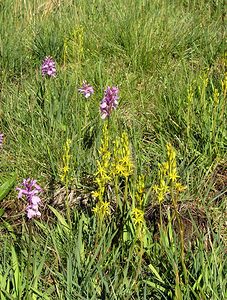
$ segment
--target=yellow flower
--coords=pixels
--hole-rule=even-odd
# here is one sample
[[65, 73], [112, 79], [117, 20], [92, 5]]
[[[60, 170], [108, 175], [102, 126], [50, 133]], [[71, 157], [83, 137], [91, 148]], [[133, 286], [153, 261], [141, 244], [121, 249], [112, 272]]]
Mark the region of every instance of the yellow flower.
[[133, 208], [132, 213], [132, 218], [135, 224], [135, 225], [144, 224], [145, 221], [144, 216], [144, 211], [140, 209], [136, 208]]
[[123, 132], [121, 137], [117, 137], [115, 142], [114, 143], [113, 157], [113, 161], [111, 165], [111, 173], [115, 176], [119, 176], [129, 177], [133, 172], [133, 164], [131, 156], [130, 146], [129, 144], [128, 135], [124, 132]]
[[97, 191], [93, 191], [92, 193], [93, 197], [98, 198], [99, 196], [99, 192]]
[[175, 187], [176, 191], [181, 192], [182, 192], [187, 189], [187, 187], [182, 185], [180, 182], [176, 182], [178, 183], [175, 183]]
[[61, 168], [60, 169], [60, 173], [59, 175], [62, 181], [62, 182], [66, 183], [69, 174], [70, 166], [70, 161], [71, 157], [70, 152], [71, 140], [69, 139], [67, 139], [65, 144], [64, 147], [64, 151], [62, 157], [62, 163], [63, 167]]
[[176, 153], [175, 149], [173, 147], [169, 142], [166, 147], [167, 147], [167, 161], [161, 164], [159, 164], [159, 169], [158, 174], [159, 184], [153, 186], [153, 190], [156, 192], [158, 200], [160, 203], [164, 201], [166, 194], [170, 192], [170, 190], [175, 189], [175, 191], [180, 192], [184, 191], [186, 188], [180, 183], [176, 181], [179, 177], [177, 174]]
[[99, 220], [103, 221], [105, 218], [106, 217], [110, 215], [111, 214], [110, 209], [110, 203], [105, 201], [99, 200], [99, 201], [96, 205], [94, 209], [93, 207], [93, 211], [96, 215]]
[[169, 177], [174, 183], [178, 177], [179, 179], [179, 176], [177, 174], [177, 170], [176, 169], [174, 170], [170, 173], [169, 172]]

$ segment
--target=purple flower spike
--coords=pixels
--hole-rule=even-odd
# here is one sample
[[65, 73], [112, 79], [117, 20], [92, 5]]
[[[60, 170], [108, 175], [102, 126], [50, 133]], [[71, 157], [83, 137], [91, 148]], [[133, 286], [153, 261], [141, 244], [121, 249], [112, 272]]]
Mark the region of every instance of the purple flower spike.
[[118, 100], [119, 98], [118, 93], [119, 91], [117, 87], [112, 87], [112, 88], [108, 86], [106, 90], [105, 91], [104, 97], [101, 102], [100, 106], [101, 118], [104, 119], [107, 117], [109, 117], [113, 109], [116, 109], [118, 104]]
[[2, 147], [4, 134], [2, 133], [0, 133], [0, 149]]
[[48, 56], [43, 60], [42, 67], [42, 74], [43, 76], [47, 75], [51, 77], [55, 77], [56, 75], [56, 70], [55, 61], [51, 58], [53, 57]]
[[28, 179], [24, 179], [21, 185], [23, 187], [21, 188], [16, 188], [17, 191], [19, 191], [18, 196], [19, 199], [25, 196], [26, 200], [27, 200], [28, 204], [26, 208], [27, 215], [28, 219], [30, 219], [34, 217], [39, 217], [42, 215], [40, 214], [38, 205], [40, 204], [41, 200], [37, 195], [40, 192], [42, 192], [42, 190], [40, 186], [35, 182], [37, 181], [29, 178]]
[[94, 90], [92, 86], [86, 83], [88, 82], [84, 81], [83, 82], [82, 87], [78, 89], [79, 92], [84, 95], [85, 98], [87, 98], [91, 96], [94, 92]]

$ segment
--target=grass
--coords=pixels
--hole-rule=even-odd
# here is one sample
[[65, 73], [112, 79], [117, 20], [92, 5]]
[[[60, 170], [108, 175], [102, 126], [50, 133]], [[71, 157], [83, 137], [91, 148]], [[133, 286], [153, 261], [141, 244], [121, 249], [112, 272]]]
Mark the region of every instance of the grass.
[[[0, 152], [0, 288], [0, 299], [226, 299], [226, 293], [226, 203], [226, 90], [225, 1], [170, 1], [164, 0], [148, 1], [144, 0], [78, 1], [17, 1], [7, 0], [0, 3], [1, 36], [0, 40], [1, 80], [0, 133], [5, 134]], [[24, 178], [35, 178], [44, 191], [40, 196], [42, 200], [41, 217], [28, 221], [25, 212], [25, 201], [17, 199], [16, 188]], [[119, 90], [119, 105], [107, 121], [100, 118], [99, 106], [106, 86], [117, 86]], [[41, 77], [41, 66], [43, 59], [50, 54], [58, 65], [56, 78]], [[77, 92], [84, 79], [94, 87], [95, 93], [87, 99]], [[61, 178], [66, 153], [65, 146], [68, 138], [71, 142], [68, 152], [69, 158], [65, 181]], [[166, 146], [169, 142], [174, 147], [175, 158], [171, 158]], [[171, 179], [170, 165], [179, 177]], [[177, 190], [177, 182], [188, 188], [181, 191]], [[161, 198], [162, 178], [166, 190]], [[168, 170], [164, 171], [164, 162], [169, 164]], [[106, 153], [100, 146], [107, 144]], [[121, 142], [124, 135], [128, 141]], [[104, 123], [108, 127], [105, 134]], [[131, 162], [133, 171], [128, 167]], [[98, 162], [102, 162], [100, 170]]]

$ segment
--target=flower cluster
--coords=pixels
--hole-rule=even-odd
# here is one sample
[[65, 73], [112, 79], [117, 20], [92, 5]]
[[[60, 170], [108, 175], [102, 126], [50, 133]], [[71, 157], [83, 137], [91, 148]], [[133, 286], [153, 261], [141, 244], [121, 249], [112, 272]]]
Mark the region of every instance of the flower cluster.
[[101, 222], [102, 223], [106, 218], [106, 217], [110, 216], [111, 213], [110, 208], [110, 202], [105, 201], [101, 200], [102, 201], [99, 201], [93, 209], [93, 211]]
[[116, 109], [118, 102], [119, 97], [118, 94], [119, 91], [117, 87], [112, 87], [112, 88], [108, 86], [106, 90], [105, 91], [104, 97], [101, 102], [100, 107], [101, 114], [101, 118], [104, 119], [107, 117], [109, 117], [113, 109]]
[[126, 178], [133, 174], [133, 164], [130, 146], [129, 140], [128, 136], [126, 132], [123, 132], [121, 136], [116, 138], [116, 139], [114, 143], [113, 155], [112, 170], [114, 176], [122, 176]]
[[137, 224], [141, 225], [145, 223], [144, 215], [144, 211], [138, 208], [133, 208], [132, 211], [132, 218], [135, 225], [139, 225]]
[[99, 150], [100, 159], [98, 160], [97, 161], [97, 169], [95, 182], [97, 183], [98, 187], [97, 191], [92, 194], [96, 197], [99, 198], [99, 201], [102, 201], [106, 186], [111, 179], [110, 169], [110, 165], [111, 153], [109, 150], [109, 134], [107, 124], [105, 123], [103, 127], [102, 134], [103, 136], [101, 140], [101, 144]]
[[55, 77], [56, 75], [56, 70], [55, 61], [51, 58], [53, 57], [47, 56], [44, 60], [42, 64], [42, 74], [43, 76], [47, 75], [51, 77]]
[[[108, 86], [104, 93], [104, 96], [100, 104], [100, 108], [101, 116], [102, 119], [105, 119], [110, 116], [111, 112], [117, 108], [119, 96], [118, 95], [119, 91], [117, 87], [113, 86], [113, 87]], [[56, 67], [55, 62], [51, 56], [47, 56], [43, 61], [42, 66], [42, 76], [56, 77]], [[89, 84], [85, 81], [84, 80], [82, 85], [78, 90], [78, 92], [82, 94], [85, 98], [89, 98], [90, 96], [94, 94], [94, 88]]]
[[1, 147], [3, 143], [3, 139], [4, 135], [3, 133], [0, 133], [0, 147]]
[[169, 142], [166, 146], [167, 152], [167, 161], [160, 164], [159, 165], [159, 170], [158, 174], [159, 184], [153, 186], [153, 190], [156, 192], [159, 203], [161, 203], [165, 200], [165, 196], [172, 191], [176, 193], [178, 193], [183, 192], [186, 188], [186, 186], [183, 186], [178, 180], [180, 177], [177, 173], [176, 155], [176, 151], [170, 143]]
[[41, 187], [35, 182], [37, 181], [29, 178], [28, 179], [24, 179], [21, 185], [23, 187], [21, 188], [17, 188], [15, 189], [19, 191], [18, 196], [19, 199], [25, 196], [27, 201], [28, 201], [28, 204], [26, 208], [27, 215], [28, 219], [30, 219], [34, 217], [40, 217], [41, 215], [38, 205], [40, 204], [41, 200], [37, 195], [38, 193], [42, 191]]
[[85, 98], [87, 98], [91, 96], [94, 92], [94, 90], [92, 86], [90, 85], [85, 81], [83, 81], [82, 87], [78, 89], [79, 92], [84, 95]]

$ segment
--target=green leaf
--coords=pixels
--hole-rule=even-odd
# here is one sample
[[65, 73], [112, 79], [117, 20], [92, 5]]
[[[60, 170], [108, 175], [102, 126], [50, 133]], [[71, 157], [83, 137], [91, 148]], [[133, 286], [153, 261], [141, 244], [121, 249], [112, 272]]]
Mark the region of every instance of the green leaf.
[[5, 211], [3, 208], [0, 208], [0, 217], [2, 217], [4, 215]]
[[7, 230], [10, 235], [13, 239], [15, 242], [16, 238], [16, 235], [14, 234], [14, 230], [12, 226], [12, 225], [7, 222], [3, 220], [3, 224], [2, 222], [3, 225]]
[[3, 200], [11, 190], [15, 184], [16, 180], [16, 174], [14, 174], [11, 178], [4, 182], [0, 187], [0, 200]]
[[60, 223], [64, 226], [64, 229], [66, 229], [67, 233], [70, 229], [70, 227], [67, 223], [64, 217], [54, 208], [48, 205], [48, 206], [57, 218]]
[[14, 247], [12, 245], [11, 248], [11, 254], [12, 264], [14, 284], [14, 291], [17, 296], [20, 294], [21, 282], [21, 276], [19, 266], [18, 258]]
[[153, 273], [156, 277], [161, 283], [165, 284], [165, 283], [160, 276], [158, 272], [152, 264], [148, 264], [150, 265], [148, 266]]
[[165, 288], [161, 286], [156, 283], [146, 280], [143, 282], [147, 283], [147, 284], [155, 289], [157, 289], [163, 292], [165, 291]]
[[50, 300], [49, 296], [46, 294], [44, 294], [39, 291], [38, 290], [38, 289], [31, 287], [31, 290], [37, 295], [43, 298], [40, 299]]

